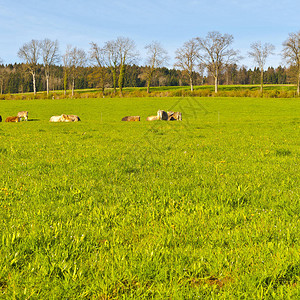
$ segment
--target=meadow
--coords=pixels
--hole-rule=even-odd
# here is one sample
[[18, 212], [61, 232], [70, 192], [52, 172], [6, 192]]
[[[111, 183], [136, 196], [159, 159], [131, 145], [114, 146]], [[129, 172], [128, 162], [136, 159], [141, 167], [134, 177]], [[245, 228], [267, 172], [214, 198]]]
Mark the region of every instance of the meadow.
[[[242, 98], [240, 97], [261, 98], [298, 98], [295, 84], [265, 84], [263, 88], [263, 95], [260, 90], [260, 85], [256, 85], [219, 85], [217, 94], [214, 92], [215, 88], [213, 85], [204, 85], [194, 86], [194, 90], [192, 93], [189, 86], [170, 86], [150, 87], [150, 93], [147, 93], [147, 87], [125, 87], [123, 90], [123, 97], [129, 98], [156, 97], [235, 97]], [[91, 88], [89, 89], [81, 89], [75, 90], [74, 96], [71, 95], [71, 91], [66, 91], [66, 95], [63, 90], [51, 91], [47, 96], [47, 92], [39, 92], [35, 95], [32, 93], [0, 94], [0, 100], [22, 100], [53, 99], [86, 98], [102, 98], [103, 94], [102, 90], [98, 88]], [[119, 92], [114, 93], [113, 88], [105, 88], [104, 95], [107, 98], [119, 98]]]
[[[224, 98], [143, 97], [139, 98], [118, 98], [0, 101], [0, 113], [3, 119], [22, 110], [29, 110], [29, 121], [18, 123], [0, 123], [0, 299], [300, 299], [300, 190], [299, 169], [300, 153], [300, 99]], [[155, 115], [158, 109], [182, 111], [183, 122], [146, 122], [146, 116]], [[49, 117], [63, 113], [79, 115], [82, 121], [77, 123], [49, 123]], [[141, 122], [120, 122], [125, 115], [141, 115]]]

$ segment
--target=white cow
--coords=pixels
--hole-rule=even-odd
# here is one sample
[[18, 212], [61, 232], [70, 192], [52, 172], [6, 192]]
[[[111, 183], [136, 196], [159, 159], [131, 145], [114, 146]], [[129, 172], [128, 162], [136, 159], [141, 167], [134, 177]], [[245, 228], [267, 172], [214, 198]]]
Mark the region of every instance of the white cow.
[[62, 116], [52, 116], [49, 121], [50, 122], [63, 122]]
[[146, 120], [149, 121], [153, 121], [158, 120], [158, 116], [148, 116]]
[[21, 121], [24, 117], [25, 122], [26, 121], [28, 120], [28, 111], [19, 111], [17, 115], [20, 119]]

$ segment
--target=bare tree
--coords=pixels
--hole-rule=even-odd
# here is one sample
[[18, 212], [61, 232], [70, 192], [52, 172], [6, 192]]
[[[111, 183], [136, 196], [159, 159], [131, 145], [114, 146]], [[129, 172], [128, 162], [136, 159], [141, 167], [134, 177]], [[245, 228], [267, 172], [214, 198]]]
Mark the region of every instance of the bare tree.
[[66, 95], [67, 82], [70, 77], [71, 83], [72, 93], [72, 97], [74, 96], [75, 82], [76, 78], [78, 77], [79, 71], [80, 68], [85, 66], [87, 60], [85, 51], [76, 47], [71, 48], [73, 47], [69, 45], [68, 44], [66, 51], [66, 52], [63, 57], [63, 61], [65, 70], [64, 75], [64, 85], [65, 93]]
[[76, 47], [74, 47], [70, 52], [71, 63], [70, 67], [70, 72], [72, 83], [72, 96], [74, 96], [75, 82], [76, 78], [77, 78], [79, 73], [79, 69], [85, 66], [87, 59], [85, 51]]
[[219, 92], [218, 91], [218, 85], [219, 77], [226, 64], [230, 64], [236, 62], [238, 53], [239, 52], [229, 48], [233, 42], [233, 36], [228, 34], [223, 35], [216, 31], [214, 31], [207, 34], [206, 38], [195, 38], [198, 42], [200, 49], [199, 59], [213, 76], [215, 83], [215, 93]]
[[89, 44], [91, 45], [90, 54], [90, 58], [97, 66], [99, 70], [100, 80], [99, 79], [102, 92], [104, 98], [105, 83], [106, 84], [108, 76], [105, 66], [105, 50], [104, 48], [100, 48], [96, 43], [92, 42]]
[[119, 53], [118, 48], [116, 43], [117, 42], [112, 40], [105, 43], [104, 49], [104, 53], [107, 66], [109, 67], [112, 73], [113, 81], [114, 94], [116, 94], [117, 76], [117, 72], [119, 64]]
[[157, 68], [162, 66], [169, 58], [167, 54], [167, 51], [163, 48], [159, 42], [155, 41], [152, 42], [152, 43], [145, 46], [145, 49], [147, 49], [147, 55], [146, 64], [150, 66], [146, 70], [147, 89], [147, 93], [150, 93], [150, 86], [153, 75], [154, 75]]
[[297, 94], [299, 97], [300, 89], [300, 31], [296, 33], [290, 33], [288, 38], [283, 44], [283, 48], [284, 46], [282, 53], [284, 59], [290, 64], [296, 66], [297, 72]]
[[33, 82], [33, 86], [34, 96], [36, 93], [36, 74], [37, 66], [40, 55], [40, 42], [36, 40], [31, 40], [30, 42], [26, 43], [19, 49], [18, 54], [19, 58], [23, 60], [27, 69], [32, 76]]
[[71, 45], [68, 45], [66, 49], [66, 51], [62, 58], [63, 59], [64, 71], [64, 95], [66, 95], [66, 93], [68, 85], [68, 81], [71, 65]]
[[175, 51], [176, 57], [175, 56], [176, 61], [174, 66], [179, 68], [179, 69], [183, 70], [184, 73], [188, 75], [191, 89], [192, 92], [194, 89], [194, 73], [199, 61], [199, 46], [196, 40], [192, 39], [184, 43], [184, 45], [180, 48]]
[[118, 37], [116, 41], [116, 45], [118, 50], [119, 56], [119, 79], [118, 81], [120, 93], [121, 97], [123, 94], [123, 89], [126, 70], [126, 65], [129, 65], [134, 63], [138, 56], [138, 52], [136, 50], [136, 46], [134, 41], [129, 38], [122, 37]]
[[275, 48], [274, 45], [273, 45], [269, 43], [265, 43], [263, 46], [260, 40], [251, 44], [250, 48], [251, 46], [252, 51], [248, 52], [249, 56], [253, 58], [254, 62], [258, 65], [261, 74], [260, 78], [261, 84], [260, 90], [262, 94], [263, 92], [263, 85], [264, 67], [267, 59], [269, 55], [272, 55]]
[[40, 43], [42, 56], [45, 70], [46, 83], [47, 89], [47, 96], [49, 93], [49, 85], [50, 69], [52, 65], [59, 62], [58, 45], [58, 41], [52, 41], [48, 39], [45, 39]]

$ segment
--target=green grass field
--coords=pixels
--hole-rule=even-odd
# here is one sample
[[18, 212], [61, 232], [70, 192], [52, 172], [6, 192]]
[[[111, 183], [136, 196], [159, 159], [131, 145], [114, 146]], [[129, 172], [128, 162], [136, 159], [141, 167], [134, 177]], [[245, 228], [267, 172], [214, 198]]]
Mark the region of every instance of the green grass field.
[[[300, 154], [300, 99], [220, 98], [132, 98], [14, 101], [0, 101], [0, 113], [3, 119], [22, 110], [28, 110], [30, 121], [19, 123], [0, 123], [0, 299], [300, 299], [300, 191], [299, 168]], [[145, 122], [146, 116], [155, 115], [158, 109], [182, 111], [183, 122]], [[49, 117], [63, 113], [79, 115], [82, 121], [77, 123], [48, 123]], [[120, 122], [125, 115], [141, 115], [141, 122]]]

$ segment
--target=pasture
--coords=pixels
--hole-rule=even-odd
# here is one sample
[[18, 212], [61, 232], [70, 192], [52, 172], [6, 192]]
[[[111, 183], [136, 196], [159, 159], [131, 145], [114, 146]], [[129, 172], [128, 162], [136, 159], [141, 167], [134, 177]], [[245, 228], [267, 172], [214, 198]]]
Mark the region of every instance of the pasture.
[[[300, 144], [300, 99], [222, 98], [152, 98], [77, 99], [0, 101], [0, 113], [3, 119], [23, 110], [29, 111], [29, 122], [13, 123], [0, 123], [0, 299], [232, 299], [297, 299], [300, 295], [300, 182], [299, 178]], [[182, 111], [182, 122], [146, 121], [146, 116], [155, 115], [158, 109]], [[75, 123], [49, 123], [49, 117], [62, 114], [77, 114], [82, 121]], [[141, 122], [121, 122], [122, 116], [141, 116]]]

